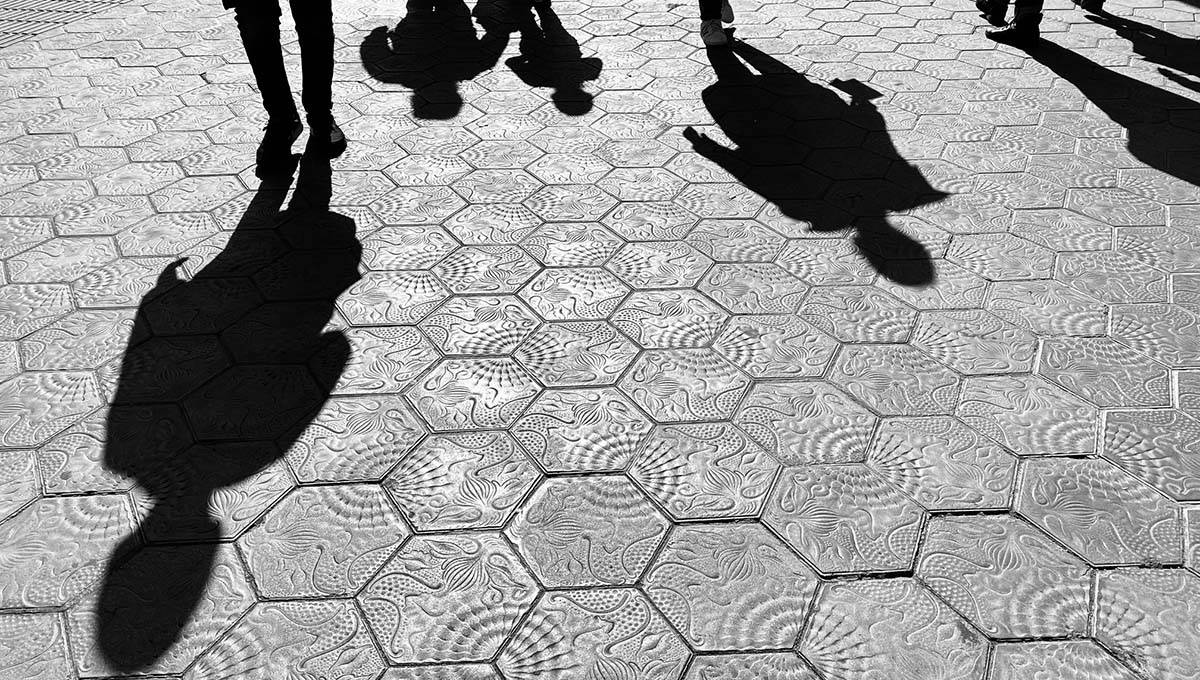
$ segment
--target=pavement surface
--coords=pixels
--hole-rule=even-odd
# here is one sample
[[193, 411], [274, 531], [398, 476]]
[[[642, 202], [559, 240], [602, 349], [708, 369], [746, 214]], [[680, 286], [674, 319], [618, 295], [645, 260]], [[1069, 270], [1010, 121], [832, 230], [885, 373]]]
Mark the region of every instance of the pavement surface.
[[336, 112], [351, 143], [331, 168], [305, 161], [294, 178], [259, 180], [252, 166], [264, 119], [231, 15], [214, 2], [134, 0], [0, 50], [0, 678], [478, 679], [1200, 679], [1200, 70], [1196, 3], [1119, 0], [1101, 17], [1052, 0], [1043, 26], [1047, 43], [1030, 53], [991, 44], [966, 0], [736, 2], [735, 48], [707, 52], [699, 45], [695, 6], [657, 0], [556, 2], [548, 13], [489, 0], [406, 16], [399, 3], [337, 2]]

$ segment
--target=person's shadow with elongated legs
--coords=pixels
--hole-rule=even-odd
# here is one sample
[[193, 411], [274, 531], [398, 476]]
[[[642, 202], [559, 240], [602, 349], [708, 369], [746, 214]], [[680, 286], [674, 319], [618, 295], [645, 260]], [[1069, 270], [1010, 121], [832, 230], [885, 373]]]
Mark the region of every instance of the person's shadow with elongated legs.
[[[142, 509], [139, 528], [115, 550], [91, 614], [96, 631], [90, 656], [107, 667], [101, 675], [167, 671], [165, 658], [189, 625], [210, 583], [220, 541], [229, 539], [212, 509], [217, 494], [234, 485], [251, 483], [279, 460], [323, 406], [350, 357], [349, 343], [340, 331], [326, 332], [337, 297], [357, 280], [361, 249], [352, 219], [329, 212], [330, 161], [306, 153], [289, 210], [279, 212], [293, 178], [265, 180], [223, 249], [187, 281], [179, 278], [185, 259], [167, 266], [140, 305], [128, 349], [123, 357], [108, 420], [108, 433], [103, 462], [108, 469], [136, 481], [135, 497]], [[153, 423], [180, 422], [186, 437], [165, 437]], [[156, 413], [151, 421], [139, 414]]]
[[[708, 49], [708, 55], [719, 81], [702, 92], [703, 102], [726, 137], [736, 146], [728, 148], [690, 127], [683, 132], [696, 151], [727, 171], [742, 184], [771, 202], [787, 217], [808, 223], [815, 232], [856, 228], [855, 242], [861, 254], [883, 275], [904, 285], [925, 285], [934, 282], [935, 275], [929, 253], [924, 246], [888, 223], [888, 215], [943, 200], [947, 195], [933, 188], [913, 166], [900, 156], [886, 134], [886, 121], [869, 99], [878, 94], [856, 80], [840, 84], [852, 97], [849, 105], [833, 91], [811, 81], [779, 61], [737, 39], [729, 49]], [[872, 133], [873, 144], [866, 146], [864, 140]]]
[[592, 110], [594, 96], [583, 88], [584, 83], [598, 79], [603, 66], [601, 59], [594, 57], [583, 57], [578, 41], [567, 31], [548, 2], [533, 6], [538, 15], [538, 22], [522, 21], [518, 24], [521, 30], [520, 55], [506, 60], [506, 65], [527, 84], [533, 87], [552, 89], [551, 99], [562, 113], [571, 116], [585, 115]]
[[369, 75], [381, 82], [399, 84], [412, 90], [412, 109], [417, 119], [448, 120], [458, 115], [464, 104], [458, 83], [471, 80], [494, 66], [507, 46], [508, 32], [487, 30], [482, 37], [478, 36], [472, 21], [472, 13], [462, 0], [410, 0], [407, 13], [391, 31], [382, 26], [372, 30], [360, 46], [361, 62]]

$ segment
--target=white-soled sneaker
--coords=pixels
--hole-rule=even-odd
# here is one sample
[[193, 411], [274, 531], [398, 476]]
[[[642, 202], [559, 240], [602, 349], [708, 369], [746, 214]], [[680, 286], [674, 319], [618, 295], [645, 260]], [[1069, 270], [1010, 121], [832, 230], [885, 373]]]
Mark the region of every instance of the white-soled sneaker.
[[725, 23], [733, 23], [735, 20], [735, 16], [732, 8], [728, 0], [722, 0], [721, 9], [721, 21]]
[[728, 37], [723, 28], [720, 20], [702, 20], [700, 28], [700, 35], [705, 46], [710, 47], [724, 46], [728, 45]]

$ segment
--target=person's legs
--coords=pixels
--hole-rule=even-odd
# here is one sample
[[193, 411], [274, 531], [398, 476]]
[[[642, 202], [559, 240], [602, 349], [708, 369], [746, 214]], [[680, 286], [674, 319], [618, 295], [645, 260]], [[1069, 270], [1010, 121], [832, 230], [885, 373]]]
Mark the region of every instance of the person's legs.
[[280, 9], [277, 0], [243, 0], [235, 6], [235, 17], [247, 56], [266, 110], [272, 121], [290, 121], [299, 119], [284, 66], [280, 36]]
[[314, 142], [329, 145], [329, 149], [335, 156], [344, 150], [345, 138], [332, 116], [332, 81], [334, 69], [334, 37], [331, 0], [289, 0], [300, 44], [302, 72], [302, 100]]
[[700, 17], [701, 21], [700, 30], [701, 37], [705, 45], [709, 47], [728, 45], [728, 38], [721, 24], [722, 8], [722, 0], [699, 0]]

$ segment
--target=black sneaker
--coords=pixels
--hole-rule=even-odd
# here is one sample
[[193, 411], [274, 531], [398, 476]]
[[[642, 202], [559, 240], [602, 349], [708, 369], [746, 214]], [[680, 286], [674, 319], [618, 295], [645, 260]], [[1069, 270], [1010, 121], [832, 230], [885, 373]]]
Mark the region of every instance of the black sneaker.
[[1036, 46], [1040, 39], [1039, 25], [1041, 18], [1041, 14], [1030, 17], [1024, 17], [1020, 19], [1016, 19], [1006, 25], [1002, 30], [986, 31], [987, 37], [996, 42], [1013, 46], [1022, 49], [1030, 49]]
[[291, 120], [282, 120], [274, 119], [270, 120], [264, 129], [264, 135], [256, 153], [256, 162], [261, 169], [286, 165], [291, 157], [291, 147], [301, 134], [303, 130], [303, 125], [297, 117]]
[[315, 147], [324, 151], [328, 158], [335, 158], [339, 156], [346, 150], [347, 142], [343, 132], [331, 115], [329, 118], [323, 121], [319, 121], [309, 118], [310, 132], [310, 139]]
[[1000, 0], [977, 0], [975, 4], [987, 22], [994, 26], [1001, 27], [1005, 26], [1005, 15], [1007, 11], [1007, 3]]
[[1075, 0], [1076, 4], [1084, 10], [1091, 13], [1096, 14], [1103, 13], [1104, 0]]

